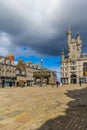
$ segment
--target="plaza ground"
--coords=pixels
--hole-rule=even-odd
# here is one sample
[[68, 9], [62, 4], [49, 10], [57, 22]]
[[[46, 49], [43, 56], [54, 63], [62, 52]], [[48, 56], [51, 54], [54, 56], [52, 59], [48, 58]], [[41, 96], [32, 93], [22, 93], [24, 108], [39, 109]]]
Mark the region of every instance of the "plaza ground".
[[32, 87], [18, 88], [14, 87], [10, 88], [0, 88], [0, 130], [87, 130], [87, 84], [86, 86], [85, 84], [81, 86], [77, 85], [67, 85], [56, 87], [49, 86], [45, 87], [46, 86], [41, 87], [37, 86]]

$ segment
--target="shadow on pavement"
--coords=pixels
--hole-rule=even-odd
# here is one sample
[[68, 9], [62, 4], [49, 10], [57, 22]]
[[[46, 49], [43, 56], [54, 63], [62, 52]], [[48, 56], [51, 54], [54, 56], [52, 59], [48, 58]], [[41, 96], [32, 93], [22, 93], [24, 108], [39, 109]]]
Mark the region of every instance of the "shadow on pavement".
[[59, 116], [53, 119], [50, 119], [43, 124], [40, 128], [36, 129], [37, 130], [87, 130], [87, 88], [78, 90], [77, 89], [72, 91], [67, 91], [67, 93], [65, 93], [67, 96], [72, 98], [73, 99], [75, 100], [71, 101], [67, 104], [69, 107], [66, 111], [65, 113], [67, 114], [64, 116]]

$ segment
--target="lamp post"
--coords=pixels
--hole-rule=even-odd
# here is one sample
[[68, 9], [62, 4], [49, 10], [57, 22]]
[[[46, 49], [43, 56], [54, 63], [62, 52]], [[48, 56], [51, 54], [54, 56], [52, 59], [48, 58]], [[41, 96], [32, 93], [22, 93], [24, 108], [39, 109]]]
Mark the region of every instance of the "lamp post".
[[43, 59], [41, 57], [41, 63], [40, 61], [41, 67], [42, 70], [43, 66]]

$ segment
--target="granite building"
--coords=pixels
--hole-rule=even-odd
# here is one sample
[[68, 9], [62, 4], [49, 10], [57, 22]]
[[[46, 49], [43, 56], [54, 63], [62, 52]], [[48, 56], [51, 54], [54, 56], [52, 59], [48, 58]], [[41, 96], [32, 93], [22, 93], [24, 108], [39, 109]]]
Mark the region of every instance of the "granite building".
[[[43, 77], [40, 75], [41, 74], [37, 72], [41, 71], [42, 73], [42, 69], [40, 69], [38, 64], [32, 64], [32, 62], [28, 62], [26, 63], [21, 59], [20, 58], [16, 64], [15, 64], [14, 60], [14, 56], [12, 55], [7, 55], [6, 57], [2, 56], [0, 56], [0, 87], [15, 86], [31, 86], [35, 84], [36, 83], [34, 74], [37, 73], [39, 74], [39, 78]], [[50, 71], [50, 73], [52, 73], [49, 78], [51, 79], [51, 81], [55, 79], [56, 75], [54, 74]], [[47, 75], [43, 76], [46, 77], [46, 76]], [[48, 73], [48, 70], [47, 71]]]
[[16, 64], [15, 66], [14, 61], [12, 61], [7, 57], [0, 56], [0, 86], [4, 87], [5, 86], [11, 86], [9, 85], [14, 86], [16, 78]]
[[73, 40], [72, 38], [72, 34], [71, 30], [68, 30], [67, 35], [67, 47], [68, 51], [66, 56], [64, 53], [64, 51], [62, 51], [62, 55], [61, 68], [61, 82], [64, 84], [72, 84], [70, 83], [75, 84], [80, 82], [80, 81], [84, 83], [86, 83], [87, 81], [87, 54], [82, 54], [81, 51], [82, 45], [82, 41], [80, 35], [81, 34], [77, 34], [75, 38]]

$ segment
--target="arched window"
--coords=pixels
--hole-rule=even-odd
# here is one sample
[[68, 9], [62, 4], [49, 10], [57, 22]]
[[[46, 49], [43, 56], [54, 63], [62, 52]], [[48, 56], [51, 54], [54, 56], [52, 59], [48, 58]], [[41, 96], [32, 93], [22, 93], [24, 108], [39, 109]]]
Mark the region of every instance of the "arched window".
[[77, 82], [77, 78], [76, 74], [72, 74], [71, 77], [71, 82], [72, 84], [76, 84]]

